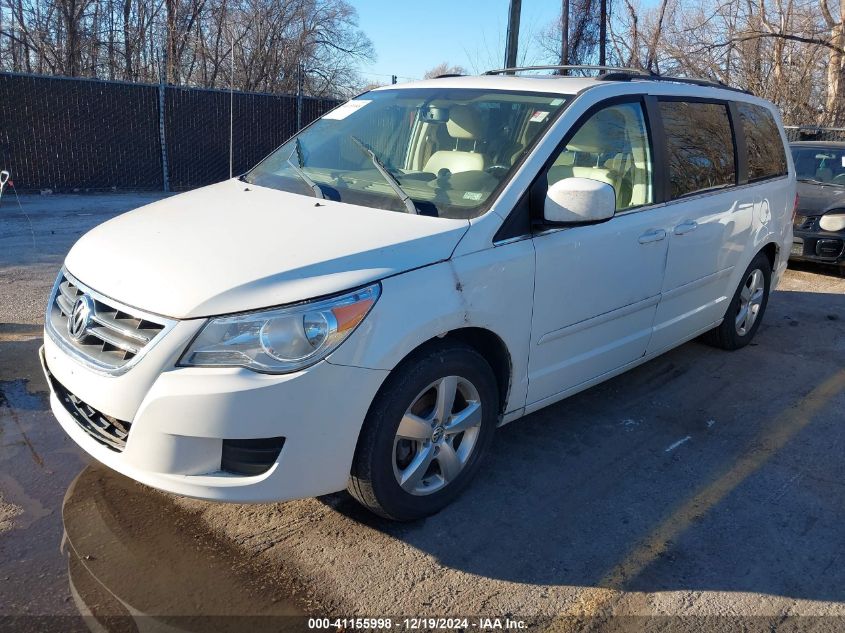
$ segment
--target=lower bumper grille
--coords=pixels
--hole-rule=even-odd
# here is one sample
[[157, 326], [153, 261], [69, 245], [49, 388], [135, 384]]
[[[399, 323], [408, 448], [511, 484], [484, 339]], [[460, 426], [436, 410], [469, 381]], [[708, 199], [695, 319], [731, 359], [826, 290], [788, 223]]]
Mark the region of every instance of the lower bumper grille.
[[125, 448], [131, 424], [106, 415], [87, 404], [66, 389], [49, 371], [45, 364], [46, 374], [53, 391], [65, 410], [73, 417], [81, 429], [99, 443], [116, 452], [122, 452]]
[[816, 252], [819, 256], [827, 258], [837, 258], [842, 254], [843, 248], [843, 240], [839, 239], [819, 239], [816, 244]]
[[245, 475], [258, 475], [267, 471], [277, 460], [285, 441], [285, 437], [273, 437], [271, 438], [247, 439], [231, 439], [223, 440], [222, 451], [221, 470], [234, 474]]

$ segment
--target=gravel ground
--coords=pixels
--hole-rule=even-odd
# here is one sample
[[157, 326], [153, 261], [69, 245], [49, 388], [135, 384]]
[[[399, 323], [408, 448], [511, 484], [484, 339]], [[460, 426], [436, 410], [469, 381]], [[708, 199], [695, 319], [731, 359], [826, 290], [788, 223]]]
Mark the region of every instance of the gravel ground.
[[[555, 627], [565, 629], [590, 624], [602, 629], [665, 630], [673, 625], [729, 631], [741, 625], [782, 631], [785, 622], [824, 631], [845, 627], [845, 425], [845, 280], [833, 271], [806, 265], [789, 272], [771, 301], [754, 345], [731, 354], [692, 342], [630, 372], [499, 430], [483, 472], [459, 501], [435, 517], [412, 524], [390, 524], [365, 513], [344, 493], [287, 503], [250, 506], [212, 504], [156, 493], [99, 467], [86, 467], [77, 449], [56, 430], [46, 406], [45, 388], [35, 357], [44, 302], [64, 252], [81, 232], [110, 216], [156, 196], [101, 195], [21, 199], [35, 229], [36, 247], [33, 251], [26, 218], [3, 198], [0, 214], [0, 395], [0, 533], [0, 581], [0, 613], [77, 613], [82, 593], [71, 572], [80, 559], [58, 555], [62, 533], [90, 533], [107, 524], [115, 535], [139, 519], [121, 515], [117, 498], [186, 533], [207, 551], [210, 569], [233, 569], [232, 584], [179, 599], [178, 581], [167, 605], [156, 602], [150, 588], [163, 578], [158, 565], [127, 566], [126, 541], [94, 563], [81, 558], [88, 573], [125, 581], [109, 590], [127, 604], [146, 604], [145, 611], [204, 609], [221, 595], [235, 595], [241, 613], [266, 613], [269, 603], [313, 614], [558, 617]], [[195, 557], [173, 562], [172, 532], [149, 528], [142, 556], [165, 555], [185, 587], [205, 586]], [[65, 493], [87, 511], [74, 513], [73, 525], [62, 524], [60, 510]], [[669, 616], [626, 620], [626, 616]]]

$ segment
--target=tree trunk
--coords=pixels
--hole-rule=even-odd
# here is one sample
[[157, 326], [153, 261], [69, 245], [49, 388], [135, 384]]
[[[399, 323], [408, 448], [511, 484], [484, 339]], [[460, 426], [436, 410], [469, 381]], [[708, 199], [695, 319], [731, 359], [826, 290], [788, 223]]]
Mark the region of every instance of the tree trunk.
[[132, 68], [133, 44], [130, 32], [131, 6], [131, 0], [124, 0], [123, 5], [123, 23], [122, 27], [123, 31], [124, 49], [124, 80], [132, 80], [133, 77]]
[[178, 7], [178, 0], [166, 0], [166, 24], [166, 82], [172, 84], [178, 83], [177, 46], [176, 19], [176, 14]]
[[835, 17], [829, 11], [825, 0], [820, 0], [823, 16], [830, 29], [830, 40], [833, 47], [830, 51], [828, 60], [827, 79], [828, 88], [825, 111], [828, 120], [822, 123], [837, 126], [843, 124], [843, 99], [845, 99], [845, 71], [842, 51], [845, 46], [845, 0], [838, 0], [838, 11]]

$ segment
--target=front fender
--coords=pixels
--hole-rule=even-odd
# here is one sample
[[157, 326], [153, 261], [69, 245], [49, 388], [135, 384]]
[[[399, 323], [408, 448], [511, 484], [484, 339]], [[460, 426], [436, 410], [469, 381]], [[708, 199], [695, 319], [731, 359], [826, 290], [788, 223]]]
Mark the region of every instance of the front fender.
[[489, 330], [503, 340], [510, 354], [512, 366], [511, 387], [505, 412], [524, 407], [527, 390], [527, 365], [534, 286], [534, 252], [532, 240], [527, 239], [469, 254], [383, 280], [382, 294], [372, 311], [351, 337], [329, 357], [329, 362], [373, 369], [392, 370], [413, 351], [428, 341], [457, 329], [471, 327]]

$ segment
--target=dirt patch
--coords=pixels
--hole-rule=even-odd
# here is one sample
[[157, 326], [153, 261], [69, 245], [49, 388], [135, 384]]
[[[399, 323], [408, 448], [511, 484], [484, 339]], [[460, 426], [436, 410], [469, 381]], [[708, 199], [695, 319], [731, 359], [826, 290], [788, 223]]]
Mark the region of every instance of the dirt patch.
[[13, 504], [7, 502], [0, 492], [0, 534], [10, 530], [13, 528], [13, 519], [23, 512], [22, 508]]

